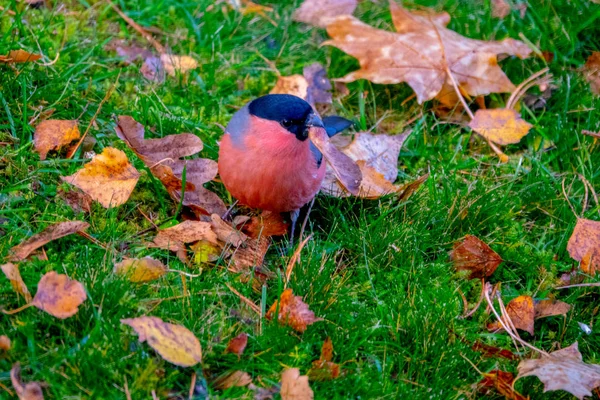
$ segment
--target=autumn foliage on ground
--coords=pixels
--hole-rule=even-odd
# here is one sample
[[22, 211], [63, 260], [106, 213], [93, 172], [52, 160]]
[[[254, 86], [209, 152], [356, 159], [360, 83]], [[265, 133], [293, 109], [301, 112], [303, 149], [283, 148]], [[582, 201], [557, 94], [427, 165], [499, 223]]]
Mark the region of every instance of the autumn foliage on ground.
[[[0, 398], [36, 399], [99, 398], [203, 399], [208, 398], [300, 399], [327, 398], [592, 398], [600, 396], [600, 341], [597, 330], [600, 263], [600, 218], [598, 154], [600, 91], [599, 3], [592, 1], [529, 2], [496, 0], [481, 2], [415, 2], [336, 0], [281, 2], [237, 0], [150, 3], [131, 1], [70, 2], [27, 0], [0, 4], [0, 292]], [[289, 216], [237, 205], [219, 179], [216, 157], [221, 136], [233, 113], [253, 98], [269, 93], [293, 94], [306, 100], [324, 117], [338, 115], [353, 121], [352, 129], [331, 138], [313, 129], [308, 140], [322, 153], [328, 170], [316, 201], [303, 213], [291, 247]]]

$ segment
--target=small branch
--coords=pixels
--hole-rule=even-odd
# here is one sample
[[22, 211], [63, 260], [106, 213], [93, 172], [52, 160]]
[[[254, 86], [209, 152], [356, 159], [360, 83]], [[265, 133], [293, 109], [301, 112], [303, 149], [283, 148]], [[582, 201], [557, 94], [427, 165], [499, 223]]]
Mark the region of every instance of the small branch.
[[470, 118], [472, 120], [474, 119], [474, 115], [470, 109], [464, 98], [461, 93], [456, 81], [455, 80], [451, 72], [448, 67], [447, 65], [446, 67], [446, 72], [451, 81], [452, 84], [456, 92], [458, 97]]
[[562, 289], [580, 287], [600, 287], [600, 282], [595, 282], [593, 283], [586, 283], [569, 285], [563, 286], [559, 286], [555, 288], [557, 289]]
[[3, 313], [8, 315], [12, 315], [22, 311], [34, 305], [32, 304], [34, 303], [28, 303], [16, 309], [7, 311], [6, 310], [2, 310]]
[[233, 287], [226, 283], [226, 286], [244, 302], [254, 311], [259, 315], [261, 315], [261, 311], [259, 306], [256, 305], [256, 304], [236, 290]]
[[516, 103], [529, 88], [550, 79], [550, 76], [543, 77], [539, 79], [538, 78], [548, 72], [550, 68], [545, 68], [535, 73], [525, 80], [519, 84], [519, 85], [513, 92], [509, 98], [506, 104], [506, 108], [513, 109]]
[[167, 269], [166, 272], [171, 272], [178, 273], [185, 276], [192, 278], [199, 277], [202, 275], [200, 274], [191, 274], [183, 271], [171, 269]]
[[290, 280], [293, 269], [296, 263], [300, 261], [300, 255], [301, 251], [308, 241], [312, 238], [312, 234], [311, 234], [299, 244], [298, 248], [296, 249], [289, 262], [286, 269], [286, 280], [285, 287], [286, 287]]
[[464, 313], [463, 318], [468, 318], [474, 314], [478, 309], [482, 303], [483, 299], [484, 299], [485, 283], [484, 279], [481, 280], [481, 285], [482, 285], [480, 297], [477, 303], [471, 311], [467, 312]]
[[587, 130], [582, 130], [581, 133], [585, 135], [591, 136], [595, 138], [600, 138], [600, 132], [595, 132]]

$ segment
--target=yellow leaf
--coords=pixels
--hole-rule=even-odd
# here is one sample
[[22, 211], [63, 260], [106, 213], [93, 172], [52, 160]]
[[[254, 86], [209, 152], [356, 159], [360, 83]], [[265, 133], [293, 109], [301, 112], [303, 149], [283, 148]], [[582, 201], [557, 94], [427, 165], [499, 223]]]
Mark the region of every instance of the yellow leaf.
[[40, 160], [45, 160], [48, 152], [53, 150], [57, 150], [75, 140], [80, 138], [80, 133], [77, 125], [77, 121], [73, 120], [45, 120], [37, 124], [34, 135], [34, 146], [36, 150], [40, 155]]
[[132, 282], [138, 283], [139, 282], [148, 282], [159, 278], [166, 274], [167, 270], [166, 266], [161, 262], [150, 257], [145, 257], [141, 259], [126, 259], [122, 261], [114, 266], [114, 273], [125, 276]]
[[172, 76], [176, 76], [178, 72], [179, 73], [183, 74], [198, 67], [198, 62], [189, 56], [182, 56], [170, 54], [162, 54], [160, 58], [166, 73]]
[[18, 293], [22, 295], [27, 303], [32, 302], [32, 297], [20, 274], [18, 265], [12, 263], [8, 263], [1, 266], [1, 268], [4, 273], [9, 280], [14, 290]]
[[483, 137], [495, 143], [502, 145], [517, 143], [528, 133], [532, 125], [522, 119], [518, 113], [511, 109], [478, 109], [475, 114], [475, 118], [470, 122], [468, 126]]

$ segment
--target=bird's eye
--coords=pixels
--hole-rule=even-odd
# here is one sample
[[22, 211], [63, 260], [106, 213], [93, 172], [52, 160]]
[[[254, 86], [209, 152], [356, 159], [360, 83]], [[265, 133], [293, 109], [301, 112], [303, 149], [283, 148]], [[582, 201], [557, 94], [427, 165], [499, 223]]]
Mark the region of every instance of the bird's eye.
[[293, 122], [291, 120], [285, 119], [280, 123], [285, 127], [287, 128], [291, 126], [292, 126]]

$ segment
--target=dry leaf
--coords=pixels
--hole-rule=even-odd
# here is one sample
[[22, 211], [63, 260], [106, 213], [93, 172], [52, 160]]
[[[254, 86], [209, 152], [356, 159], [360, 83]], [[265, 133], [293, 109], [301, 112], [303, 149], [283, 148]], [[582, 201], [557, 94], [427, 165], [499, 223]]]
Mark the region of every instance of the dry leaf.
[[8, 337], [4, 335], [0, 335], [0, 350], [6, 351], [10, 350], [11, 345], [11, 341]]
[[[531, 296], [522, 295], [510, 301], [506, 307], [506, 311], [515, 328], [525, 331], [532, 335], [534, 334], [534, 325], [535, 309], [533, 300]], [[488, 324], [487, 328], [491, 331], [502, 329], [502, 327], [499, 321]], [[505, 320], [504, 324], [510, 327], [511, 326], [509, 322]]]
[[9, 261], [23, 261], [34, 251], [39, 248], [52, 241], [74, 233], [86, 230], [89, 226], [88, 222], [78, 221], [70, 221], [66, 222], [62, 222], [51, 225], [41, 232], [33, 236], [24, 242], [14, 247], [9, 252], [10, 254]]
[[357, 0], [304, 0], [300, 7], [294, 11], [292, 18], [293, 20], [306, 23], [315, 26], [324, 28], [338, 16], [343, 15], [349, 15], [353, 14], [357, 6]]
[[11, 284], [13, 290], [24, 297], [25, 301], [29, 304], [32, 300], [32, 297], [29, 291], [20, 274], [18, 265], [11, 263], [7, 263], [0, 267]]
[[19, 400], [43, 400], [44, 398], [42, 388], [38, 382], [32, 382], [26, 383], [22, 382], [20, 374], [21, 370], [19, 363], [15, 363], [10, 372], [11, 381]]
[[[513, 8], [506, 0], [491, 0], [492, 13], [491, 11], [492, 17], [502, 19], [506, 18], [511, 12]], [[524, 19], [527, 9], [527, 3], [521, 3], [519, 4], [514, 4], [514, 9], [519, 11], [520, 17]]]
[[40, 155], [40, 160], [45, 160], [48, 152], [53, 150], [57, 150], [75, 140], [80, 138], [80, 134], [76, 120], [42, 120], [36, 127], [34, 135], [34, 146], [36, 150]]
[[139, 172], [130, 164], [125, 153], [123, 151], [110, 147], [106, 147], [101, 154], [93, 157], [92, 160], [81, 169], [71, 176], [61, 177], [62, 180], [79, 188], [101, 204], [106, 208], [119, 206], [125, 203], [129, 198], [135, 187], [140, 176]]
[[270, 92], [272, 94], [290, 94], [302, 98], [312, 105], [319, 104], [329, 104], [333, 101], [331, 92], [332, 86], [328, 78], [324, 67], [319, 63], [313, 63], [303, 69], [303, 75], [279, 76], [276, 84]]
[[193, 366], [202, 361], [202, 355], [200, 343], [193, 333], [183, 326], [167, 323], [156, 317], [143, 316], [131, 319], [122, 319], [121, 323], [131, 326], [135, 330], [139, 337], [141, 344], [145, 341], [167, 361], [179, 366], [186, 367]]
[[595, 95], [600, 95], [600, 52], [593, 52], [588, 58], [583, 68], [583, 71], [587, 81], [589, 82], [591, 92]]
[[131, 45], [127, 44], [124, 40], [120, 39], [114, 39], [105, 46], [105, 50], [112, 50], [116, 52], [119, 56], [123, 58], [123, 62], [130, 64], [134, 62], [138, 59], [144, 60], [148, 58], [153, 57], [153, 53], [149, 50], [135, 44]]
[[567, 245], [567, 250], [572, 258], [581, 262], [581, 266], [585, 273], [592, 275], [600, 271], [600, 222], [586, 219], [578, 218], [577, 223]]
[[495, 388], [497, 392], [509, 400], [526, 400], [530, 399], [515, 391], [513, 387], [513, 383], [515, 379], [512, 373], [506, 372], [499, 370], [494, 370], [483, 374], [483, 378], [477, 385], [480, 391], [481, 392], [486, 395], [490, 394], [490, 388]]
[[212, 383], [216, 390], [224, 390], [233, 387], [243, 387], [249, 385], [252, 381], [252, 377], [246, 372], [237, 370], [232, 372], [227, 372], [221, 375], [215, 379]]
[[59, 188], [57, 194], [60, 198], [64, 200], [67, 205], [72, 209], [74, 213], [82, 213], [80, 212], [91, 213], [92, 198], [87, 194], [79, 190], [75, 190], [65, 191]]
[[184, 167], [186, 171], [186, 182], [183, 205], [189, 207], [198, 215], [209, 215], [213, 213], [221, 215], [225, 214], [227, 210], [222, 200], [214, 193], [204, 188], [203, 184], [215, 178], [218, 171], [217, 163], [213, 160], [205, 159], [182, 160], [181, 157], [190, 156], [202, 150], [203, 146], [202, 141], [196, 136], [192, 134], [184, 134], [170, 135], [157, 139], [144, 139], [144, 127], [129, 116], [120, 116], [116, 130], [117, 135], [135, 152], [157, 178], [163, 183], [169, 194], [176, 202], [180, 201], [183, 184], [182, 180]]
[[451, 258], [457, 271], [470, 271], [469, 279], [484, 278], [491, 276], [502, 261], [501, 257], [495, 252], [485, 243], [478, 238], [472, 235], [466, 235], [463, 241], [455, 244], [451, 254]]
[[154, 82], [160, 83], [164, 82], [166, 73], [162, 63], [159, 57], [153, 56], [145, 59], [143, 64], [140, 70], [141, 74], [147, 79]]
[[217, 245], [209, 242], [205, 240], [201, 240], [189, 246], [194, 255], [194, 263], [199, 265], [203, 264], [217, 261], [219, 259], [221, 252], [221, 248]]
[[485, 357], [497, 357], [504, 358], [510, 360], [517, 360], [520, 358], [510, 351], [505, 349], [500, 349], [500, 348], [488, 345], [479, 341], [477, 341], [470, 347], [475, 351], [481, 352]]
[[297, 74], [289, 76], [279, 76], [275, 86], [271, 89], [270, 94], [288, 94], [296, 96], [306, 100], [308, 93], [308, 82], [304, 76]]
[[333, 346], [331, 338], [328, 337], [324, 342], [319, 360], [313, 361], [311, 369], [307, 373], [307, 374], [311, 380], [322, 381], [336, 379], [340, 374], [340, 366], [332, 362], [333, 352]]
[[462, 36], [446, 28], [450, 19], [447, 14], [433, 15], [413, 12], [409, 12], [392, 1], [390, 4], [392, 19], [398, 33], [380, 30], [365, 24], [351, 16], [341, 16], [327, 26], [327, 30], [332, 39], [324, 43], [338, 48], [359, 60], [362, 69], [349, 74], [339, 81], [349, 82], [359, 79], [367, 79], [375, 83], [390, 84], [405, 82], [409, 84], [416, 94], [419, 103], [432, 99], [441, 91], [444, 83], [452, 83], [447, 73], [450, 72], [462, 90], [472, 96], [485, 95], [496, 92], [512, 92], [515, 87], [500, 68], [497, 61], [497, 54], [517, 55], [521, 58], [527, 58], [532, 51], [523, 43], [509, 38], [499, 42], [474, 40]]
[[182, 56], [170, 54], [162, 54], [160, 59], [167, 74], [175, 77], [178, 73], [183, 74], [198, 67], [198, 62], [191, 57], [187, 56]]
[[240, 333], [239, 335], [231, 339], [227, 346], [225, 350], [225, 354], [232, 353], [238, 355], [238, 359], [242, 355], [247, 345], [248, 339], [248, 335], [245, 333]]
[[587, 364], [582, 361], [582, 356], [578, 349], [578, 343], [574, 342], [571, 346], [551, 353], [547, 356], [542, 355], [541, 359], [524, 360], [519, 363], [518, 368], [519, 373], [516, 379], [527, 376], [537, 376], [544, 384], [544, 392], [554, 390], [565, 390], [581, 400], [586, 396], [592, 396], [591, 390], [600, 386], [600, 365], [596, 364]]
[[310, 311], [307, 304], [303, 302], [301, 296], [294, 296], [292, 289], [288, 288], [281, 295], [280, 300], [276, 301], [270, 308], [265, 317], [271, 321], [278, 309], [278, 319], [281, 324], [290, 326], [295, 330], [301, 333], [305, 331], [309, 325], [310, 325], [321, 320], [320, 318], [315, 318], [314, 312]]
[[115, 264], [113, 272], [119, 275], [126, 276], [130, 281], [135, 283], [144, 282], [148, 282], [159, 278], [166, 274], [167, 268], [163, 263], [150, 257], [145, 257], [141, 259], [125, 259], [119, 263]]
[[260, 266], [263, 264], [264, 258], [271, 242], [269, 237], [262, 236], [257, 239], [250, 239], [246, 241], [245, 246], [236, 248], [232, 256], [232, 262], [228, 269], [229, 271], [238, 273], [239, 272], [243, 272], [254, 266]]
[[280, 213], [271, 212], [267, 211], [263, 211], [260, 215], [251, 218], [250, 222], [243, 225], [242, 230], [250, 236], [250, 237], [255, 239], [260, 237], [283, 236], [288, 232], [288, 224], [284, 222]]
[[20, 49], [11, 51], [6, 55], [0, 55], [0, 63], [12, 64], [13, 63], [23, 63], [36, 61], [42, 58], [42, 56], [37, 54], [31, 53]]
[[248, 236], [247, 236], [242, 232], [233, 227], [226, 222], [222, 220], [220, 216], [216, 214], [211, 214], [211, 223], [212, 229], [216, 234], [218, 239], [224, 243], [233, 245], [234, 247], [238, 247], [248, 240]]
[[54, 271], [50, 271], [43, 276], [39, 282], [36, 294], [33, 300], [32, 304], [36, 307], [60, 319], [65, 319], [75, 315], [78, 311], [78, 307], [86, 300], [87, 296], [84, 288], [82, 284], [76, 280], [72, 280], [66, 275], [58, 274]]
[[213, 231], [210, 223], [201, 221], [192, 221], [188, 220], [176, 225], [159, 231], [152, 243], [149, 247], [156, 247], [177, 252], [178, 251], [185, 250], [185, 243], [192, 243], [200, 240], [204, 240], [217, 245], [217, 236]]
[[570, 311], [571, 307], [570, 305], [564, 302], [556, 300], [543, 300], [539, 301], [536, 301], [534, 306], [535, 310], [535, 319], [559, 315], [566, 315]]
[[528, 133], [532, 125], [522, 119], [518, 113], [511, 109], [480, 109], [476, 111], [474, 119], [468, 125], [469, 127], [485, 138], [495, 143], [502, 145], [517, 143]]
[[323, 128], [310, 128], [309, 133], [309, 137], [312, 142], [320, 151], [325, 159], [331, 167], [335, 176], [341, 185], [351, 194], [358, 195], [362, 178], [362, 174], [360, 169], [356, 163], [349, 157], [340, 151], [330, 142], [327, 134]]
[[311, 400], [314, 398], [314, 394], [309, 385], [308, 376], [301, 376], [299, 369], [295, 368], [285, 370], [282, 374], [280, 393], [282, 400]]

